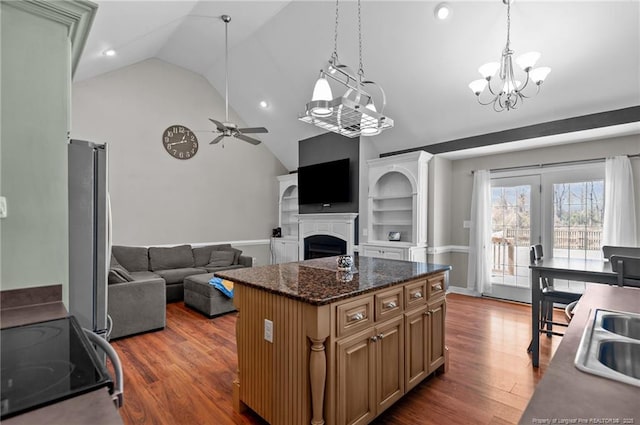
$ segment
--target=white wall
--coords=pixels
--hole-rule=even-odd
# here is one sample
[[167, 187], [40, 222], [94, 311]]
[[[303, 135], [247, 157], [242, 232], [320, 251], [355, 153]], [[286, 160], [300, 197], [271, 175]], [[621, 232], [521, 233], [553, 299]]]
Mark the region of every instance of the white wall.
[[[545, 163], [576, 160], [583, 160], [619, 155], [628, 155], [640, 153], [640, 135], [629, 136], [563, 145], [554, 147], [535, 149], [497, 155], [492, 155], [453, 161], [450, 178], [452, 184], [451, 191], [451, 202], [449, 211], [451, 223], [449, 245], [458, 246], [468, 246], [469, 240], [469, 229], [463, 228], [463, 220], [469, 220], [470, 214], [472, 184], [473, 182], [471, 170], [531, 165]], [[465, 287], [467, 275], [467, 253], [452, 252], [450, 256], [450, 264], [454, 265], [450, 278], [450, 283], [455, 286]], [[636, 210], [640, 212], [640, 158], [631, 159], [635, 181], [635, 188]], [[638, 230], [640, 238], [640, 225]]]
[[[208, 145], [215, 136], [209, 117], [225, 121], [224, 99], [202, 76], [157, 59], [150, 59], [92, 79], [73, 84], [72, 137], [109, 144], [109, 182], [113, 221], [113, 244], [147, 245], [267, 239], [278, 222], [277, 213], [278, 186], [276, 176], [288, 172], [263, 144], [255, 146], [231, 137], [216, 145]], [[166, 152], [162, 143], [162, 132], [173, 123], [183, 125], [195, 131], [200, 144], [196, 156], [187, 160], [176, 160]], [[230, 110], [230, 119], [241, 127], [246, 125]]]
[[37, 12], [29, 13], [13, 7], [12, 2], [2, 2], [0, 6], [1, 14], [1, 102], [0, 163], [1, 179], [0, 194], [7, 198], [8, 216], [0, 220], [0, 243], [1, 249], [0, 290], [59, 284], [63, 285], [63, 301], [67, 299], [68, 267], [67, 145], [68, 104], [71, 73], [70, 44], [67, 26], [55, 21], [55, 13], [48, 12], [48, 17], [36, 16]]
[[452, 161], [435, 155], [429, 162], [428, 192], [428, 228], [427, 232], [428, 254], [427, 258], [428, 262], [444, 264], [450, 264], [450, 247], [451, 215], [450, 211], [452, 194], [452, 181], [451, 177], [452, 169]]

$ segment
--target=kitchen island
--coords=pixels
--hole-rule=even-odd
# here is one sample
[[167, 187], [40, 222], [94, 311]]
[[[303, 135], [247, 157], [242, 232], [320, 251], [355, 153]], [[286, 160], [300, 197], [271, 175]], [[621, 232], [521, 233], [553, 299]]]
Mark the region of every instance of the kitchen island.
[[248, 406], [272, 425], [293, 424], [367, 424], [426, 377], [437, 371], [445, 369], [446, 353], [444, 342], [444, 328], [446, 307], [445, 292], [450, 266], [365, 257], [356, 258], [352, 272], [337, 271], [335, 256], [298, 262], [225, 271], [216, 274], [235, 283], [234, 303], [239, 312], [236, 331], [238, 358], [238, 378], [234, 383], [234, 406], [238, 411]]

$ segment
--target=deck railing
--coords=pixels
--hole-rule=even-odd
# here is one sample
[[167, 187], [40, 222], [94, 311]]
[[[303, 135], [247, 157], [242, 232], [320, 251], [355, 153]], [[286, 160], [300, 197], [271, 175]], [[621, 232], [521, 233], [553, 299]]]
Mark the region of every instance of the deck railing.
[[[525, 228], [521, 229], [508, 228], [503, 231], [495, 232], [492, 237], [492, 254], [493, 260], [492, 271], [509, 275], [513, 275], [515, 266], [514, 261], [514, 252], [516, 247], [527, 247], [531, 245], [530, 233], [529, 229]], [[590, 251], [594, 250], [597, 251], [601, 249], [602, 232], [602, 228], [584, 228], [580, 229], [555, 227], [554, 232], [554, 248], [559, 249], [579, 249]]]

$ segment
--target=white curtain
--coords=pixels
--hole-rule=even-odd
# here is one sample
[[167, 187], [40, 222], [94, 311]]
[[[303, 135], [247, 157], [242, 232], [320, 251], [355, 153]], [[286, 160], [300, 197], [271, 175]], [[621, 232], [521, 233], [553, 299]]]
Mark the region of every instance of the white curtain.
[[479, 170], [474, 173], [474, 179], [472, 196], [471, 213], [470, 217], [471, 221], [469, 244], [468, 268], [467, 279], [467, 288], [480, 293], [491, 294], [491, 193], [490, 174], [488, 170]]
[[626, 156], [618, 156], [607, 158], [605, 164], [605, 200], [602, 245], [633, 246], [637, 245], [636, 234], [636, 216], [634, 194], [634, 180], [630, 159]]

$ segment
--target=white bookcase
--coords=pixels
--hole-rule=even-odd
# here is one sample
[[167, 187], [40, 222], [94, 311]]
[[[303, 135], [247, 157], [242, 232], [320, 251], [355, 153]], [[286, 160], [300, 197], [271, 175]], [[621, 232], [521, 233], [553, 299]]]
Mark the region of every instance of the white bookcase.
[[[361, 244], [361, 255], [368, 256], [426, 262], [427, 226], [427, 190], [428, 162], [433, 155], [420, 151], [366, 161], [369, 167], [368, 208], [368, 242]], [[389, 241], [389, 234], [398, 232], [401, 238], [397, 241]]]
[[273, 238], [272, 248], [273, 252], [273, 262], [277, 264], [287, 262], [298, 261], [298, 189], [297, 174], [286, 174], [288, 175], [278, 176], [279, 186], [279, 226], [281, 230], [282, 237], [278, 238]]

